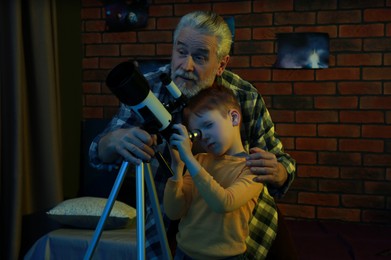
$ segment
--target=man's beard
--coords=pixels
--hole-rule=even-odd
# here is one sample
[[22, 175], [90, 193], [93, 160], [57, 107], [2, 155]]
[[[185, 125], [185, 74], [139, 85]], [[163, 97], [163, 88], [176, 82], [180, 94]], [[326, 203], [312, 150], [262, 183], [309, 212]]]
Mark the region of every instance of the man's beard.
[[213, 83], [216, 76], [216, 74], [212, 73], [210, 77], [202, 81], [198, 81], [198, 78], [194, 73], [190, 72], [186, 72], [180, 69], [179, 69], [172, 73], [172, 78], [176, 78], [179, 75], [184, 77], [185, 78], [186, 78], [194, 80], [189, 82], [184, 82], [178, 85], [177, 85], [180, 90], [185, 96], [189, 98], [192, 97], [197, 94], [197, 93], [203, 89], [210, 87]]

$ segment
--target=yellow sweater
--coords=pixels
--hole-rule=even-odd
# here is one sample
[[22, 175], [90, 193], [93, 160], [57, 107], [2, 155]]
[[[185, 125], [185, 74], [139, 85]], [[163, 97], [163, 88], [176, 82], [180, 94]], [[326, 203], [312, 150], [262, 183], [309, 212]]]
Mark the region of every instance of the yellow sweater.
[[246, 251], [245, 239], [248, 235], [248, 223], [260, 192], [264, 186], [251, 180], [255, 177], [245, 165], [245, 158], [225, 155], [217, 157], [210, 154], [197, 154], [196, 158], [204, 168], [192, 178], [187, 171], [182, 181], [176, 181], [169, 179], [166, 185], [164, 197], [164, 204], [166, 215], [172, 219], [180, 219], [177, 237], [178, 247], [193, 259], [217, 259], [240, 254]]

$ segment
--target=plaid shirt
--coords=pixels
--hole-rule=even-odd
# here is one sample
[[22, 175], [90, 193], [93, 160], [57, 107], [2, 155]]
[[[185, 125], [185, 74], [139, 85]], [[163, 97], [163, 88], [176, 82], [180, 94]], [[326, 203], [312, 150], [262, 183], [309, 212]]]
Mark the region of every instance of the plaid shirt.
[[[247, 151], [252, 147], [258, 147], [273, 153], [276, 155], [278, 161], [286, 168], [288, 175], [288, 179], [283, 187], [277, 189], [270, 187], [265, 187], [259, 198], [258, 203], [254, 209], [253, 216], [249, 223], [250, 233], [246, 240], [247, 246], [247, 254], [249, 259], [264, 259], [276, 235], [278, 217], [275, 203], [272, 196], [280, 197], [285, 194], [293, 180], [295, 172], [295, 161], [287, 154], [283, 151], [283, 147], [274, 130], [274, 125], [269, 113], [261, 96], [258, 92], [249, 82], [245, 81], [235, 74], [227, 70], [221, 76], [216, 79], [218, 83], [230, 88], [233, 90], [240, 102], [242, 113], [242, 123], [241, 134], [244, 147]], [[142, 125], [142, 119], [132, 112], [128, 106], [121, 104], [119, 112], [111, 121], [104, 131], [94, 139], [90, 147], [90, 160], [92, 165], [98, 169], [111, 170], [118, 167], [120, 161], [115, 164], [103, 164], [98, 157], [98, 150], [97, 148], [100, 138], [107, 133], [116, 129]], [[161, 258], [162, 252], [153, 214], [147, 193], [146, 198], [146, 253], [147, 259]], [[151, 90], [163, 104], [168, 104], [174, 100], [165, 87], [163, 88], [159, 77], [161, 73], [169, 73], [170, 65], [165, 65], [155, 72], [147, 73], [145, 76], [149, 83]], [[150, 162], [155, 183], [157, 195], [163, 212], [162, 202], [165, 184], [170, 175], [165, 168], [160, 165], [155, 158]], [[169, 162], [169, 154], [167, 148], [167, 142], [163, 139], [157, 148]], [[170, 111], [175, 123], [181, 122], [181, 109]], [[167, 228], [169, 224], [169, 219], [163, 214], [163, 220]]]

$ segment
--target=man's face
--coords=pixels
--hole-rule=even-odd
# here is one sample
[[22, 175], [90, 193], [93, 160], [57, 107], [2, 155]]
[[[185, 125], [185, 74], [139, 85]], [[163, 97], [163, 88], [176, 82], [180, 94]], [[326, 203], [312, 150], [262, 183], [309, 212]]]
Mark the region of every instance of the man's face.
[[172, 56], [171, 67], [172, 73], [171, 77], [180, 90], [188, 97], [194, 96], [197, 93], [202, 89], [211, 86], [215, 79], [216, 75], [221, 75], [225, 67], [226, 63], [217, 59], [217, 37], [213, 36], [204, 35], [193, 29], [186, 27], [179, 34], [177, 40], [174, 44]]

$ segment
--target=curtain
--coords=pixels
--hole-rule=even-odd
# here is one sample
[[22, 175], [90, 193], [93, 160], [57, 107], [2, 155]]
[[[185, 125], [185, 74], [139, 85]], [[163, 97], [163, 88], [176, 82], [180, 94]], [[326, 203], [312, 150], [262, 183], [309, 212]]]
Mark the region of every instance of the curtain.
[[1, 242], [0, 259], [17, 259], [23, 257], [19, 255], [21, 240], [21, 229], [22, 216], [27, 214], [48, 209], [63, 200], [61, 164], [61, 150], [60, 97], [58, 63], [55, 0], [1, 0], [0, 7], [0, 107], [0, 143], [1, 147], [0, 156], [1, 176], [0, 180]]

